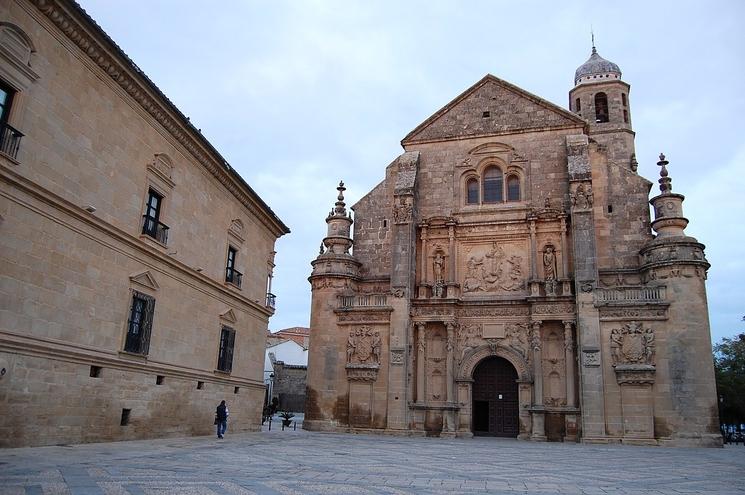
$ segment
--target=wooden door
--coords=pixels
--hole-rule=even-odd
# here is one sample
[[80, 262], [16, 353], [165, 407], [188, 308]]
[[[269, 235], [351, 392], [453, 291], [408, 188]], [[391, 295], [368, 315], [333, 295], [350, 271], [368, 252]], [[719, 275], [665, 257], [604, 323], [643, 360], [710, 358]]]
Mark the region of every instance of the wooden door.
[[517, 372], [510, 362], [503, 358], [493, 357], [484, 360], [476, 368], [473, 375], [473, 433], [477, 435], [511, 437], [515, 437], [519, 434]]

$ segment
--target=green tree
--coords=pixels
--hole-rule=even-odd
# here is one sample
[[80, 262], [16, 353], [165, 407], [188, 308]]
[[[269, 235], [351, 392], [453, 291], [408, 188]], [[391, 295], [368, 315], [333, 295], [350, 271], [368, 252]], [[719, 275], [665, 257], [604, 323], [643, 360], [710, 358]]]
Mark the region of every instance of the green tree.
[[719, 403], [720, 422], [727, 424], [738, 424], [745, 423], [745, 333], [741, 333], [733, 338], [724, 338], [714, 346], [714, 360], [716, 381]]

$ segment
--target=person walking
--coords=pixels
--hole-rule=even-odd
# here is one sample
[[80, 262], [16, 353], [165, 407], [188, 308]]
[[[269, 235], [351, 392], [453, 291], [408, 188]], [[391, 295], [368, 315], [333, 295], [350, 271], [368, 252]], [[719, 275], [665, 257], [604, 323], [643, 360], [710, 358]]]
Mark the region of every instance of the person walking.
[[229, 413], [225, 400], [222, 400], [220, 404], [216, 409], [216, 414], [217, 436], [219, 439], [223, 439], [227, 426], [227, 420]]

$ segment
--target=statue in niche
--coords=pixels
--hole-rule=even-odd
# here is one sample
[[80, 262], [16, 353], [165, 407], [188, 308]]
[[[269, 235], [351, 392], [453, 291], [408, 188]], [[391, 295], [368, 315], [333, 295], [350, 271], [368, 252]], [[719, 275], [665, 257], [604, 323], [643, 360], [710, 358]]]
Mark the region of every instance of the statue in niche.
[[654, 365], [654, 352], [655, 338], [652, 328], [643, 328], [642, 324], [638, 322], [632, 322], [624, 325], [622, 328], [612, 329], [610, 337], [611, 343], [611, 354], [614, 367], [619, 364], [635, 364]]
[[435, 279], [435, 283], [442, 283], [444, 280], [443, 276], [444, 272], [444, 265], [445, 259], [441, 251], [437, 251], [434, 257], [433, 264], [434, 273]]
[[442, 297], [444, 290], [444, 269], [445, 259], [443, 255], [442, 251], [438, 250], [435, 254], [433, 261], [434, 280], [433, 293], [434, 297]]
[[557, 279], [556, 274], [556, 258], [553, 245], [547, 245], [544, 250], [543, 257], [543, 261], [545, 285], [546, 295], [552, 296], [556, 294]]

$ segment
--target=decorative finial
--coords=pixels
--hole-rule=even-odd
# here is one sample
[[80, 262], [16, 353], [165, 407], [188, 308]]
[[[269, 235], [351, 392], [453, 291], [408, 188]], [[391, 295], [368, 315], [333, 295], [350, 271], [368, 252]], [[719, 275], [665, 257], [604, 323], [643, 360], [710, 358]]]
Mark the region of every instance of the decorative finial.
[[594, 32], [591, 24], [591, 31], [592, 49], [592, 54], [596, 54], [597, 52], [595, 45], [594, 36]]
[[666, 167], [669, 163], [665, 158], [665, 156], [662, 152], [659, 156], [659, 160], [656, 164], [661, 167], [660, 175], [661, 177], [658, 181], [660, 185], [660, 190], [662, 194], [670, 193], [672, 192], [672, 188], [671, 184], [672, 180], [668, 175], [669, 175], [668, 171]]
[[339, 192], [336, 204], [335, 202], [334, 214], [342, 216], [346, 216], [346, 213], [343, 193], [346, 189], [343, 182], [341, 180], [337, 189]]

